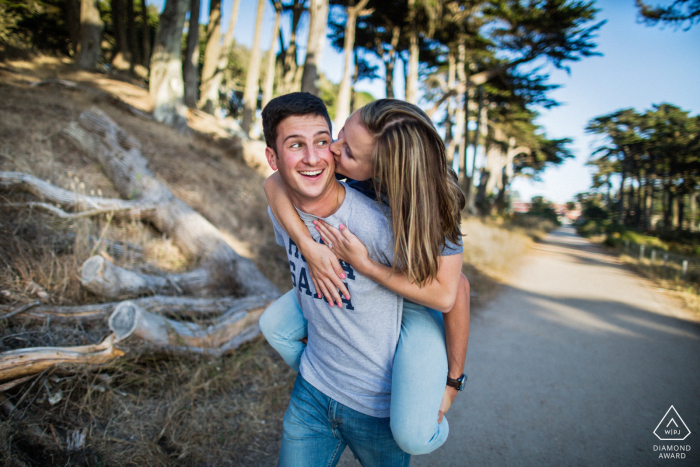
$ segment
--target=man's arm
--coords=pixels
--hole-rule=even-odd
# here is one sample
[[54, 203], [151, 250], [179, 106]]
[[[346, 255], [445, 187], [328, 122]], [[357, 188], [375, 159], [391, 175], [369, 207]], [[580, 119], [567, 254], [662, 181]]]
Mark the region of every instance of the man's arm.
[[322, 293], [331, 306], [335, 303], [342, 307], [341, 293], [349, 300], [351, 295], [341, 280], [345, 278], [345, 274], [334, 253], [329, 249], [313, 240], [306, 226], [299, 216], [291, 201], [279, 172], [274, 172], [263, 184], [270, 208], [282, 228], [295, 243], [306, 260], [309, 267], [309, 272], [316, 291]]
[[[470, 286], [466, 277], [460, 273], [460, 280], [455, 305], [449, 312], [443, 315], [445, 327], [446, 341], [446, 346], [448, 361], [448, 376], [453, 379], [458, 379], [464, 372], [464, 367], [466, 356], [469, 336], [470, 324]], [[439, 412], [439, 417], [438, 422], [441, 422], [443, 416], [449, 409], [458, 391], [447, 385], [445, 391]]]

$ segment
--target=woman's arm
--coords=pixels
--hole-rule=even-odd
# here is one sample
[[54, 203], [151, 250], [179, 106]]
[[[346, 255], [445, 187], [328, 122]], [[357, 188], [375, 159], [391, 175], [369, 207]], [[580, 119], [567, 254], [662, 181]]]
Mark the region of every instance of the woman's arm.
[[391, 267], [382, 264], [370, 258], [367, 249], [357, 237], [349, 231], [347, 227], [341, 225], [339, 230], [321, 221], [314, 221], [325, 242], [328, 238], [333, 245], [333, 251], [337, 257], [349, 263], [361, 274], [380, 284], [398, 294], [412, 301], [444, 313], [450, 312], [455, 303], [461, 274], [462, 258], [459, 254], [439, 257], [437, 277], [422, 286], [410, 281], [405, 273], [393, 271]]
[[336, 302], [342, 308], [341, 292], [349, 301], [350, 295], [341, 279], [345, 279], [345, 274], [335, 255], [329, 248], [314, 241], [305, 225], [298, 215], [292, 203], [279, 173], [275, 171], [263, 184], [269, 205], [276, 219], [284, 230], [295, 243], [306, 260], [313, 283], [316, 291], [322, 293], [331, 306]]

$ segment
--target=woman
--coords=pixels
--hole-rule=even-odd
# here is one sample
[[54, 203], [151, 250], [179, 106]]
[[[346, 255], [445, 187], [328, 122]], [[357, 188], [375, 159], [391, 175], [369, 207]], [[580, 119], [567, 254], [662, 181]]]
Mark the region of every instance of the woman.
[[[353, 180], [372, 180], [364, 183], [353, 182], [349, 185], [390, 205], [395, 247], [393, 268], [373, 261], [360, 241], [343, 225], [340, 231], [322, 223], [316, 223], [327, 247], [315, 242], [294, 209], [277, 174], [270, 177], [264, 185], [274, 216], [297, 245], [307, 262], [316, 291], [327, 299], [330, 307], [342, 305], [341, 294], [350, 299], [347, 289], [342, 282], [344, 272], [337, 260], [345, 261], [361, 274], [405, 297], [401, 334], [394, 361], [392, 377], [391, 428], [395, 439], [403, 450], [412, 454], [423, 454], [433, 451], [446, 440], [449, 428], [442, 415], [449, 407], [456, 394], [456, 389], [445, 386], [445, 374], [456, 380], [462, 373], [469, 327], [468, 281], [461, 274], [461, 254], [460, 211], [464, 204], [464, 198], [447, 166], [444, 144], [427, 115], [416, 106], [394, 99], [383, 99], [365, 106], [350, 117], [331, 148], [336, 160], [336, 172]], [[260, 321], [261, 329], [270, 343], [297, 372], [306, 334], [305, 321], [293, 293], [288, 293], [265, 311]], [[444, 328], [442, 316], [436, 310], [446, 313]]]

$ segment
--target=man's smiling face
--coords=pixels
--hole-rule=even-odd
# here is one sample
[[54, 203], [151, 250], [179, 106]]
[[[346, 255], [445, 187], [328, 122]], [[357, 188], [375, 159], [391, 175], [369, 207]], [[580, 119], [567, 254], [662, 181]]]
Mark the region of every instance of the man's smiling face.
[[324, 117], [315, 115], [289, 116], [277, 125], [276, 151], [271, 147], [266, 147], [266, 156], [270, 165], [273, 170], [278, 170], [286, 186], [293, 201], [297, 206], [320, 199], [331, 184], [335, 182], [335, 164], [333, 155], [330, 151], [331, 136], [327, 121]]

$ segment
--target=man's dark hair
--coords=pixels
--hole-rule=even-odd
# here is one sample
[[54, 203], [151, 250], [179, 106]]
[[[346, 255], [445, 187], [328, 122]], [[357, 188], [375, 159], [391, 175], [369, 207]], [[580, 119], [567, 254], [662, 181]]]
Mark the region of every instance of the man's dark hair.
[[330, 132], [331, 128], [331, 121], [324, 103], [320, 98], [312, 94], [305, 92], [295, 92], [274, 98], [265, 107], [262, 112], [263, 125], [263, 129], [266, 145], [277, 152], [276, 143], [278, 124], [288, 117], [293, 116], [316, 115], [326, 118]]

